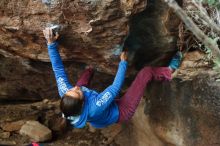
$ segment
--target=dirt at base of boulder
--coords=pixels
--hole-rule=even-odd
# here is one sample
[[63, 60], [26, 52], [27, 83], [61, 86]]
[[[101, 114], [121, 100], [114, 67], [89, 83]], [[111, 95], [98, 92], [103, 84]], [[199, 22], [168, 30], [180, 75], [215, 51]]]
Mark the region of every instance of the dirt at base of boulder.
[[[59, 100], [50, 100], [47, 102], [43, 102], [45, 101], [40, 102], [28, 103], [11, 103], [9, 104], [1, 102], [0, 105], [0, 134], [1, 136], [1, 132], [3, 136], [0, 140], [0, 145], [27, 145], [33, 142], [33, 140], [27, 136], [20, 135], [16, 128], [15, 131], [11, 130], [13, 127], [15, 122], [21, 120], [25, 121], [32, 120], [38, 121], [49, 128], [51, 128], [53, 136], [52, 135], [52, 140], [47, 142], [41, 143], [44, 146], [101, 146], [118, 146], [113, 139], [110, 144], [106, 137], [102, 134], [101, 129], [96, 129], [95, 131], [91, 131], [88, 125], [82, 129], [75, 129], [70, 127], [64, 131], [55, 128], [56, 131], [52, 130], [51, 125], [51, 120], [57, 117], [61, 117], [61, 114], [59, 110]], [[7, 137], [2, 127], [5, 125], [9, 126], [12, 122], [12, 127], [9, 127], [11, 131], [7, 133]], [[52, 127], [54, 124], [52, 122]]]

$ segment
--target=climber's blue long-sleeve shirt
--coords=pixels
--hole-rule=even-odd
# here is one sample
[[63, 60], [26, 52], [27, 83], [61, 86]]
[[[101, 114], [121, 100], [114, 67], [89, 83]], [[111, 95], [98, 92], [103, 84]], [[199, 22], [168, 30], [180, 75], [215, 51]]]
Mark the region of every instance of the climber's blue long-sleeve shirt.
[[[122, 61], [119, 63], [119, 67], [116, 76], [112, 85], [111, 85], [102, 92], [98, 93], [95, 91], [82, 86], [81, 89], [83, 91], [84, 99], [84, 103], [82, 112], [80, 116], [76, 117], [68, 117], [69, 120], [71, 120], [71, 124], [76, 128], [80, 128], [84, 127], [87, 121], [91, 123], [91, 125], [97, 128], [102, 128], [114, 123], [116, 123], [119, 117], [119, 112], [118, 107], [114, 100], [116, 96], [118, 96], [120, 90], [124, 81], [127, 67], [127, 63], [126, 61]], [[67, 91], [73, 87], [70, 83], [68, 79], [62, 63], [62, 61], [57, 48], [58, 44], [56, 42], [49, 45], [48, 46], [48, 51], [52, 66], [55, 76], [58, 88], [59, 94], [62, 97]]]

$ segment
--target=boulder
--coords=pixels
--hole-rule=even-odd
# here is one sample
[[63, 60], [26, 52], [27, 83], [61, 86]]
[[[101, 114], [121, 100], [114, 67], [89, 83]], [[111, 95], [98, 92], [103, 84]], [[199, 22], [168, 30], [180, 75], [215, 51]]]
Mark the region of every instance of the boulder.
[[173, 74], [173, 80], [170, 82], [161, 82], [155, 81], [148, 84], [144, 98], [138, 107], [133, 118], [122, 126], [122, 131], [115, 138], [116, 143], [120, 145], [133, 146], [133, 145], [142, 146], [195, 146], [218, 146], [220, 142], [220, 125], [219, 127], [220, 119], [220, 90], [219, 73], [209, 67], [206, 60], [201, 59], [205, 58], [204, 54], [198, 51], [196, 51], [187, 53], [180, 69]]
[[155, 133], [153, 128], [151, 127], [150, 120], [149, 116], [148, 116], [144, 114], [145, 105], [145, 101], [146, 100], [142, 99], [134, 115], [131, 120], [123, 124], [121, 128], [121, 132], [116, 136], [114, 138], [115, 142], [119, 145], [124, 146], [165, 146], [163, 142], [164, 141], [161, 141]]
[[[46, 48], [46, 43], [42, 33], [42, 29], [53, 24], [57, 24], [61, 27], [59, 43], [59, 50], [71, 83], [74, 84], [77, 78], [77, 74], [82, 71], [85, 64], [90, 64], [96, 67], [101, 76], [97, 76], [98, 80], [105, 80], [106, 74], [115, 75], [119, 59], [119, 54], [125, 44], [131, 54], [129, 57], [130, 66], [128, 71], [128, 75], [137, 73], [136, 69], [140, 69], [144, 65], [167, 65], [171, 57], [177, 49], [176, 48], [179, 20], [162, 0], [153, 1], [139, 0], [78, 0], [37, 0], [33, 1], [29, 0], [15, 1], [1, 0], [0, 5], [0, 71], [0, 99], [15, 100], [39, 100], [46, 98], [58, 97], [57, 89]], [[102, 88], [110, 82], [98, 83], [94, 88], [102, 84]], [[107, 81], [113, 81], [108, 79]]]
[[[180, 69], [175, 76], [175, 78], [170, 82], [155, 82], [151, 84], [148, 89], [148, 96], [147, 100], [148, 106], [148, 112], [147, 112], [150, 119], [150, 123], [156, 134], [165, 144], [168, 144], [180, 146], [212, 146], [220, 144], [220, 125], [219, 127], [220, 119], [220, 82], [218, 82], [219, 77], [219, 73], [208, 67], [207, 61], [201, 61], [201, 55], [197, 52], [187, 53], [186, 61], [195, 60], [194, 62], [199, 62], [196, 64], [190, 64], [184, 61]], [[204, 53], [203, 56], [204, 59]]]
[[42, 142], [46, 141], [51, 140], [52, 136], [52, 134], [51, 130], [46, 127], [38, 122], [39, 121], [28, 121], [21, 127], [20, 132], [20, 134], [29, 136], [31, 138], [36, 142]]

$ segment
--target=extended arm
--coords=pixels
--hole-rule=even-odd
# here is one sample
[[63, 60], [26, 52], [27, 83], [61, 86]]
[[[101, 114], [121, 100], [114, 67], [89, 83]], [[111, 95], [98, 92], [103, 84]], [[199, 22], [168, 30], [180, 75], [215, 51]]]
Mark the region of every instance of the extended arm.
[[56, 42], [54, 42], [48, 45], [48, 52], [51, 62], [52, 66], [55, 76], [58, 88], [59, 95], [62, 97], [71, 87], [72, 89], [72, 86], [69, 81], [63, 65], [60, 55], [58, 51], [58, 43]]
[[58, 88], [59, 95], [62, 97], [72, 86], [69, 81], [67, 76], [62, 62], [61, 57], [58, 51], [58, 43], [56, 41], [57, 37], [58, 39], [58, 34], [55, 36], [52, 35], [52, 30], [48, 28], [43, 31], [46, 39], [47, 39], [48, 45], [48, 52], [52, 66], [55, 76]]
[[[94, 99], [95, 104], [94, 105], [95, 107], [93, 109], [95, 113], [100, 113], [104, 111], [118, 95], [120, 91], [124, 81], [127, 68], [127, 62], [126, 60], [121, 58], [121, 62], [119, 64], [118, 70], [116, 76], [112, 85], [111, 85], [107, 88]], [[121, 57], [123, 55], [122, 53]]]
[[114, 92], [116, 95], [117, 97], [118, 93], [119, 93], [124, 81], [127, 68], [127, 61], [123, 60], [119, 63], [119, 65], [118, 70], [112, 85], [111, 86], [111, 87], [113, 91], [111, 92]]

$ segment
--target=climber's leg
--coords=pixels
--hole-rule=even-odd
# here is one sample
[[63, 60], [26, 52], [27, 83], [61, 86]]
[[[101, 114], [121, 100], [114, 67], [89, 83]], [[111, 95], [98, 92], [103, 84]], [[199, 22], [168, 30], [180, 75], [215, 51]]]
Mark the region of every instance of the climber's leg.
[[89, 68], [85, 70], [80, 77], [76, 84], [76, 86], [80, 86], [78, 87], [83, 86], [87, 87], [90, 83], [91, 80], [94, 73], [94, 70], [91, 68]]
[[166, 80], [170, 80], [171, 78], [171, 72], [170, 68], [166, 67], [145, 67], [139, 72], [132, 84], [129, 88], [128, 90], [122, 98], [117, 102], [119, 109], [119, 117], [118, 122], [120, 123], [126, 121], [128, 121], [134, 114], [140, 101], [144, 94], [145, 88], [149, 82], [150, 81], [153, 79], [159, 80], [161, 81]]
[[152, 72], [152, 68], [150, 67], [145, 67], [140, 71], [123, 97], [117, 102], [119, 109], [119, 117], [118, 121], [119, 123], [125, 121], [127, 121], [133, 116], [142, 96], [143, 96], [145, 88], [147, 84], [152, 78], [153, 77]]

